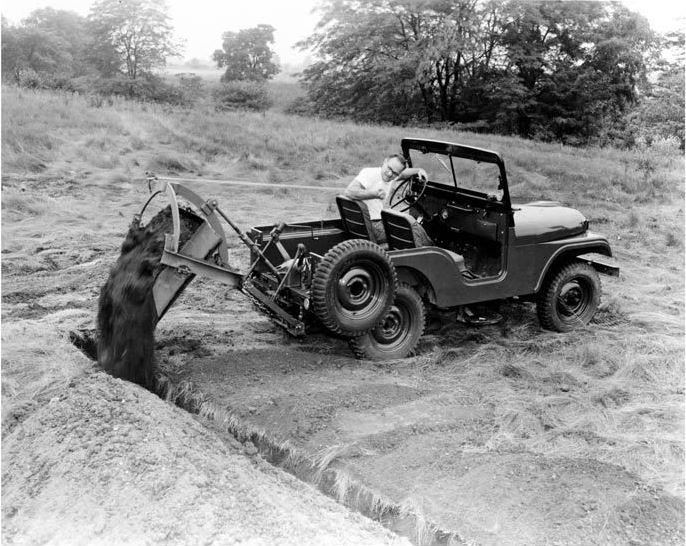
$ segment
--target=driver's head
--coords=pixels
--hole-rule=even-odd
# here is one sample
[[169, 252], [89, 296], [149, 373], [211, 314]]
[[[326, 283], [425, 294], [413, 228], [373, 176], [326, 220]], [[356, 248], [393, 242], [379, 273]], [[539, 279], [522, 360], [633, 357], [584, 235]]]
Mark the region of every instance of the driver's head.
[[384, 182], [388, 182], [398, 177], [407, 166], [407, 162], [403, 155], [398, 154], [394, 154], [385, 158], [382, 167], [382, 177]]

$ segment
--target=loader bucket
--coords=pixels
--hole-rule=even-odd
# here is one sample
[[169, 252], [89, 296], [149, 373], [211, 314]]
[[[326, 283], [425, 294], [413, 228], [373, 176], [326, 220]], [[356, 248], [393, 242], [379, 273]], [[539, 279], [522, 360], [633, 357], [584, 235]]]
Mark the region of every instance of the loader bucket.
[[[213, 209], [195, 193], [186, 187], [176, 183], [165, 182], [161, 184], [155, 194], [165, 192], [169, 200], [172, 218], [173, 232], [165, 234], [165, 244], [160, 263], [165, 265], [158, 274], [152, 288], [152, 292], [158, 322], [197, 273], [211, 277], [233, 287], [240, 286], [243, 279], [241, 275], [227, 266], [228, 256], [225, 233]], [[195, 210], [179, 208], [179, 196], [191, 204]], [[205, 261], [211, 256], [214, 258], [214, 262]], [[184, 230], [193, 230], [190, 234]]]

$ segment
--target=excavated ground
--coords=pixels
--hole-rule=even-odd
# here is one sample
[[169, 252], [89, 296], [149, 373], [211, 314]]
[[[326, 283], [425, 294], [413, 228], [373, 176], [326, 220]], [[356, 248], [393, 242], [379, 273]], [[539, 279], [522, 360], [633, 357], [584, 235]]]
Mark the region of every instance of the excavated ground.
[[[295, 341], [257, 312], [242, 294], [200, 279], [193, 282], [157, 328], [155, 350], [158, 366], [170, 383], [169, 399], [201, 416], [194, 418], [137, 386], [102, 374], [69, 341], [69, 331], [94, 330], [98, 298], [125, 234], [126, 217], [104, 207], [100, 229], [82, 230], [83, 219], [66, 212], [42, 226], [18, 212], [3, 224], [3, 235], [2, 528], [5, 543], [143, 543], [374, 544], [402, 541], [266, 463], [266, 459], [315, 484], [346, 505], [376, 517], [419, 544], [684, 544], [683, 462], [683, 347], [672, 340], [683, 333], [683, 300], [678, 265], [660, 272], [635, 261], [620, 280], [604, 280], [604, 295], [616, 298], [585, 331], [561, 335], [541, 331], [531, 305], [504, 305], [505, 323], [478, 329], [455, 324], [448, 316], [433, 321], [414, 358], [381, 364], [354, 360], [345, 341], [319, 332]], [[654, 294], [651, 320], [645, 319], [645, 293]], [[245, 208], [235, 220], [249, 226], [254, 211]], [[242, 249], [232, 248], [233, 265], [246, 265]], [[105, 203], [120, 190], [97, 185]], [[133, 211], [144, 196], [124, 192]], [[92, 354], [93, 339], [72, 338]], [[272, 209], [281, 212], [285, 201], [273, 198]], [[58, 181], [36, 192], [55, 193]]]
[[[354, 360], [345, 342], [318, 333], [301, 343], [290, 339], [244, 305], [242, 294], [229, 292], [224, 303], [236, 311], [220, 316], [199, 336], [193, 325], [210, 323], [182, 303], [161, 329], [158, 344], [162, 368], [197, 398], [230, 415], [235, 428], [251, 430], [267, 438], [266, 446], [286, 443], [318, 460], [332, 461], [341, 477], [330, 493], [353, 507], [356, 500], [342, 489], [359, 483], [379, 494], [389, 506], [404, 507], [427, 526], [411, 529], [410, 537], [428, 544], [444, 535], [431, 536], [432, 530], [450, 534], [454, 543], [494, 545], [569, 544], [681, 544], [683, 540], [683, 501], [618, 466], [588, 457], [548, 456], [513, 445], [492, 446], [498, 405], [486, 400], [490, 374], [508, 375], [508, 363], [472, 362], [448, 374], [430, 365], [424, 369], [421, 356], [406, 361], [381, 364]], [[436, 337], [460, 339], [461, 351], [479, 353], [479, 345], [506, 334], [508, 325], [469, 330], [457, 325], [434, 323], [434, 332], [423, 343], [430, 344]], [[569, 384], [569, 377], [546, 376], [551, 398], [584, 388]], [[533, 320], [532, 311], [510, 308], [509, 315], [524, 314], [519, 320]], [[509, 379], [525, 388], [529, 378], [515, 375]], [[483, 384], [475, 384], [471, 367], [476, 367]]]

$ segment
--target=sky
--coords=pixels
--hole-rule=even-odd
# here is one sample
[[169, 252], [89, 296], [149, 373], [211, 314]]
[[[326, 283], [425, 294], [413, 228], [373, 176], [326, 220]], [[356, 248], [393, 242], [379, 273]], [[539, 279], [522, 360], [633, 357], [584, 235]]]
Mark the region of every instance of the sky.
[[[270, 24], [276, 29], [274, 49], [283, 64], [301, 64], [306, 61], [307, 53], [294, 48], [295, 43], [307, 37], [312, 33], [319, 18], [318, 14], [312, 12], [318, 0], [167, 0], [176, 36], [185, 41], [183, 59], [197, 58], [209, 63], [214, 50], [221, 48], [223, 32], [253, 27], [259, 24]], [[683, 0], [622, 0], [627, 7], [646, 16], [654, 30], [661, 32], [683, 28], [686, 11]], [[45, 6], [73, 11], [81, 15], [87, 15], [94, 0], [3, 0], [0, 12], [12, 23], [17, 24], [34, 10]]]

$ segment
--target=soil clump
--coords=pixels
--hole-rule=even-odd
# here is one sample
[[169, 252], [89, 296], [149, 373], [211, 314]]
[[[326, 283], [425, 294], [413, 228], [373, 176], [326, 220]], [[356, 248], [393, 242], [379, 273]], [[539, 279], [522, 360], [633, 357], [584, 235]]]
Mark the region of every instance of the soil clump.
[[[164, 245], [165, 233], [171, 233], [173, 225], [170, 206], [161, 211], [143, 228], [136, 218], [131, 224], [121, 248], [121, 253], [100, 293], [98, 304], [97, 329], [97, 350], [98, 362], [103, 369], [112, 375], [138, 384], [149, 389], [153, 387], [155, 367], [154, 356], [154, 330], [158, 319], [152, 292], [152, 288], [157, 275], [163, 267], [160, 262]], [[200, 225], [200, 221], [192, 216], [182, 215], [180, 247], [186, 242]]]

